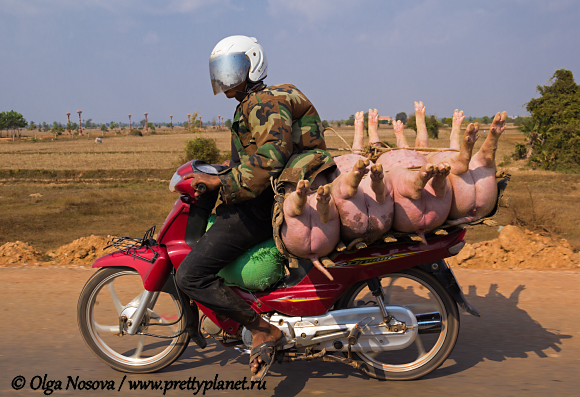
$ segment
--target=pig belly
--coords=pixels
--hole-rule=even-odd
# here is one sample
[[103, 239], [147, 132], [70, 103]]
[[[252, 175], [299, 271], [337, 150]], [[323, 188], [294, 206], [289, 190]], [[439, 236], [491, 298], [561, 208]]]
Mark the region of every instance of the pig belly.
[[364, 178], [359, 187], [364, 193], [366, 207], [368, 216], [367, 241], [370, 242], [377, 240], [391, 229], [394, 216], [394, 194], [392, 186], [386, 174], [385, 177], [385, 188], [386, 194], [383, 202], [378, 202], [377, 198], [374, 192], [371, 188], [371, 181], [370, 177]]
[[347, 154], [349, 155], [344, 155], [333, 158], [334, 161], [338, 168], [331, 174], [330, 173], [329, 182], [331, 182], [335, 179], [341, 174], [350, 172], [355, 164], [359, 159], [366, 159], [366, 157], [360, 155], [354, 154]]
[[395, 167], [409, 168], [410, 167], [419, 167], [428, 162], [425, 157], [419, 153], [412, 150], [394, 150], [384, 153], [377, 159], [376, 164], [382, 164], [385, 171], [389, 171], [391, 169]]
[[410, 199], [395, 193], [394, 219], [393, 228], [402, 232], [422, 232], [432, 230], [443, 224], [446, 220], [451, 206], [452, 196], [452, 190], [448, 191], [444, 198], [437, 198], [432, 188], [428, 184], [423, 191], [420, 199], [416, 200]]
[[304, 209], [301, 215], [295, 217], [285, 216], [285, 222], [282, 227], [282, 238], [289, 252], [299, 257], [310, 258], [313, 254], [319, 257], [327, 255], [335, 248], [340, 239], [340, 221], [336, 213], [326, 224], [321, 221], [316, 209], [316, 194], [310, 194]]
[[333, 195], [340, 218], [340, 234], [342, 238], [348, 241], [351, 241], [357, 238], [364, 238], [368, 229], [369, 219], [367, 212], [366, 205], [363, 192], [360, 189], [355, 196], [349, 199], [343, 199]]
[[470, 162], [470, 171], [469, 171], [473, 178], [475, 186], [475, 219], [480, 219], [491, 213], [495, 205], [497, 198], [497, 185], [495, 177], [496, 170], [495, 167], [474, 166], [472, 170], [472, 165]]
[[476, 190], [474, 181], [470, 171], [466, 172], [466, 173], [459, 175], [450, 174], [448, 178], [451, 184], [453, 192], [453, 197], [449, 215], [449, 219], [455, 220], [453, 219], [467, 218], [466, 221], [470, 221], [474, 220], [476, 212]]

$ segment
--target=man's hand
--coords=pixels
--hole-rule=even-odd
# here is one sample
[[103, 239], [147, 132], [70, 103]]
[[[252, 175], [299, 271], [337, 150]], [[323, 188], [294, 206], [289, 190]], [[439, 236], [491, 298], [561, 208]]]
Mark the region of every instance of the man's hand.
[[184, 175], [184, 179], [192, 179], [190, 183], [191, 187], [196, 191], [195, 197], [199, 197], [202, 193], [197, 192], [197, 185], [201, 183], [205, 184], [208, 190], [210, 191], [218, 189], [221, 187], [221, 182], [218, 176], [201, 173], [193, 173], [185, 176]]

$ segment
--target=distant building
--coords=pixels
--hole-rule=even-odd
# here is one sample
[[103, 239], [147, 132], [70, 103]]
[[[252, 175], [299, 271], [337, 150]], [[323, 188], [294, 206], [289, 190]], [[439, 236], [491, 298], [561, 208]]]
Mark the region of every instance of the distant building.
[[393, 120], [391, 117], [387, 116], [379, 116], [378, 118], [379, 124], [392, 124]]

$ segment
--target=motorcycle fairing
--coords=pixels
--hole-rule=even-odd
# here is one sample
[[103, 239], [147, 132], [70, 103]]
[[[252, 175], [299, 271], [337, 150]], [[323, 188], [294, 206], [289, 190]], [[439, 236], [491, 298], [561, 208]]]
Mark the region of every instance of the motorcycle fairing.
[[[135, 249], [131, 249], [131, 252], [144, 259], [138, 258], [121, 251], [111, 253], [99, 258], [93, 263], [92, 267], [96, 268], [109, 267], [125, 267], [135, 269], [139, 274], [143, 280], [144, 288], [149, 291], [161, 291], [171, 271], [172, 265], [165, 247], [157, 245], [153, 246], [146, 246]], [[153, 263], [152, 262], [156, 255], [157, 257]]]

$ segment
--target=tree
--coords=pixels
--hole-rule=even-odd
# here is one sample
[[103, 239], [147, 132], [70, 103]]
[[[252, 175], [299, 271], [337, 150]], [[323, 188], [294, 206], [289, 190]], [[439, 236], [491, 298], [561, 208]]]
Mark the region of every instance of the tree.
[[231, 128], [232, 124], [232, 120], [231, 119], [227, 119], [224, 124], [227, 128]]
[[197, 112], [192, 112], [190, 116], [190, 122], [185, 124], [185, 128], [187, 132], [195, 133], [196, 132], [201, 132], [195, 129], [197, 127], [201, 128], [200, 123], [198, 119], [199, 111], [195, 111]]
[[119, 126], [119, 124], [114, 121], [112, 121], [109, 123], [109, 127], [112, 131], [112, 129], [120, 127]]
[[56, 121], [53, 121], [52, 125], [50, 130], [52, 134], [59, 135], [60, 135], [64, 132], [64, 128], [62, 124]]
[[531, 113], [531, 120], [524, 123], [519, 127], [528, 138], [528, 142], [532, 149], [529, 161], [531, 165], [554, 171], [563, 171], [580, 172], [580, 87], [575, 82], [572, 72], [565, 69], [558, 69], [550, 79], [551, 84], [537, 87], [540, 97], [531, 99], [526, 105], [526, 109]]
[[12, 130], [12, 136], [18, 135], [20, 138], [20, 129], [26, 127], [28, 123], [27, 122], [23, 115], [12, 110], [5, 112], [6, 111], [0, 112], [0, 131], [7, 130]]
[[155, 129], [155, 125], [153, 123], [149, 122], [148, 121], [147, 125], [149, 133], [150, 134], [156, 134]]
[[407, 124], [407, 120], [408, 120], [407, 114], [404, 112], [398, 112], [395, 118], [396, 121], [401, 121], [403, 124]]
[[101, 124], [100, 129], [100, 130], [104, 132], [108, 131], [108, 129], [106, 125], [107, 124]]
[[329, 124], [327, 120], [323, 120], [322, 123], [323, 127], [325, 128], [329, 127]]
[[338, 120], [336, 123], [337, 127], [340, 128], [342, 124], [342, 120]]
[[31, 131], [35, 129], [37, 129], [37, 127], [35, 123], [33, 122], [35, 121], [31, 121], [29, 124], [29, 127], [28, 125], [27, 130]]
[[345, 125], [350, 126], [354, 126], [355, 116], [353, 115], [352, 114], [346, 122], [345, 120]]
[[[433, 139], [438, 139], [438, 135], [440, 126], [441, 126], [435, 115], [430, 115], [432, 116], [425, 117], [425, 121], [427, 129], [428, 136]], [[407, 124], [407, 128], [411, 128], [417, 131], [416, 119], [415, 114], [409, 117]]]

